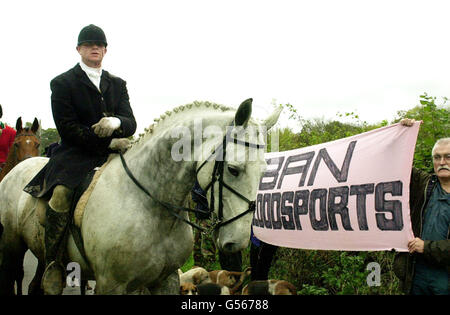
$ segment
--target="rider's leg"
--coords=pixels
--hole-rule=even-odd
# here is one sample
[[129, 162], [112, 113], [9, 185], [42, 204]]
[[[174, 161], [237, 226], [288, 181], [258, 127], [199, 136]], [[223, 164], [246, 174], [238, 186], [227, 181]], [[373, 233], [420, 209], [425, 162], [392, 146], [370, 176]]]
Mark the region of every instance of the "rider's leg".
[[64, 269], [57, 260], [58, 251], [61, 249], [61, 243], [64, 238], [64, 233], [70, 219], [70, 208], [73, 191], [62, 185], [58, 185], [54, 189], [52, 196], [48, 204], [46, 211], [45, 238], [45, 257], [46, 269], [43, 277], [42, 284], [45, 294], [61, 294], [63, 289], [63, 281]]

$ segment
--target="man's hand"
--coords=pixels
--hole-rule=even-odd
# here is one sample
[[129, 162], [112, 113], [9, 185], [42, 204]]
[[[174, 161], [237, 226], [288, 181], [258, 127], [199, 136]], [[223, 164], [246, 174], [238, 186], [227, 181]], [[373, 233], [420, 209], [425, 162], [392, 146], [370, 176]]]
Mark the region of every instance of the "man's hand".
[[400, 123], [401, 125], [405, 126], [410, 127], [415, 123], [415, 119], [413, 119], [405, 118], [401, 120]]
[[103, 117], [99, 122], [91, 126], [94, 130], [95, 134], [102, 138], [111, 136], [114, 131], [120, 127], [121, 123], [120, 119], [115, 117]]
[[125, 138], [116, 138], [112, 139], [110, 144], [109, 147], [110, 149], [119, 151], [123, 153], [129, 148], [131, 147], [131, 143], [129, 139]]
[[424, 251], [424, 241], [421, 239], [416, 237], [412, 240], [408, 242], [408, 248], [410, 253], [418, 252], [419, 253], [423, 253]]

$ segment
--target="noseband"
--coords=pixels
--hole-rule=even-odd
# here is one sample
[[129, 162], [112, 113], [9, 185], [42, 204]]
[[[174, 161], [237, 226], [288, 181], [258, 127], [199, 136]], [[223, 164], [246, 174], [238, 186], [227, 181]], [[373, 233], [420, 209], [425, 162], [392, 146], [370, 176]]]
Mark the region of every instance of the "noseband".
[[[251, 201], [228, 185], [223, 181], [224, 169], [224, 163], [226, 152], [226, 146], [228, 142], [231, 142], [253, 148], [260, 149], [265, 147], [265, 145], [255, 144], [229, 137], [230, 133], [227, 132], [223, 139], [222, 144], [215, 148], [211, 155], [196, 169], [196, 178], [201, 169], [215, 154], [216, 156], [211, 182], [203, 189], [199, 184], [197, 178], [194, 186], [191, 192], [193, 201], [196, 202], [196, 209], [192, 209], [173, 205], [155, 198], [152, 195], [134, 176], [128, 167], [122, 153], [119, 153], [124, 169], [127, 174], [138, 187], [151, 198], [161, 205], [168, 209], [170, 213], [179, 219], [197, 229], [203, 232], [211, 232], [244, 216], [249, 213], [253, 213], [255, 209], [255, 200]], [[249, 206], [247, 210], [230, 219], [223, 222], [223, 189], [224, 187], [240, 198], [247, 202]], [[214, 211], [215, 200], [214, 199], [214, 183], [219, 182], [219, 195], [218, 216], [209, 229], [206, 229], [185, 219], [173, 210], [178, 210], [190, 212], [194, 212], [199, 219], [204, 219], [211, 218]], [[211, 191], [210, 205], [209, 207], [206, 195], [209, 188]], [[223, 157], [221, 161], [217, 160], [217, 155], [223, 149]]]

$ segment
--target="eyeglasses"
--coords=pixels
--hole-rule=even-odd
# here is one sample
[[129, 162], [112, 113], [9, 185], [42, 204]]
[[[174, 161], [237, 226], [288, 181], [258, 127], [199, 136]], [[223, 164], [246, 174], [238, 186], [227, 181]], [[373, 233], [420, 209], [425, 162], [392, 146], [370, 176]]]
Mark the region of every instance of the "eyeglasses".
[[104, 43], [99, 41], [100, 42], [95, 41], [93, 42], [85, 42], [80, 45], [88, 47], [90, 48], [94, 46], [102, 47], [106, 47]]
[[433, 160], [436, 162], [440, 162], [442, 158], [447, 162], [450, 163], [450, 154], [446, 154], [442, 156], [440, 155], [433, 155]]

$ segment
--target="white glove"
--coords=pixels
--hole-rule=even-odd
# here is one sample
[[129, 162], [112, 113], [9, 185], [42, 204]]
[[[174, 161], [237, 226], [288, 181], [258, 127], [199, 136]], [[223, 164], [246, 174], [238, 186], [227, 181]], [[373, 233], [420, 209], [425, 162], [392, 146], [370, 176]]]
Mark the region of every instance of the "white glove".
[[129, 148], [131, 147], [131, 143], [129, 139], [125, 138], [116, 138], [112, 139], [110, 144], [109, 147], [110, 149], [119, 151], [123, 153]]
[[94, 133], [100, 137], [107, 137], [111, 136], [114, 131], [120, 127], [121, 123], [120, 119], [115, 117], [103, 117], [99, 122], [91, 126], [94, 130]]
[[401, 125], [405, 126], [410, 127], [415, 123], [415, 119], [413, 119], [405, 118], [401, 120], [400, 123]]

